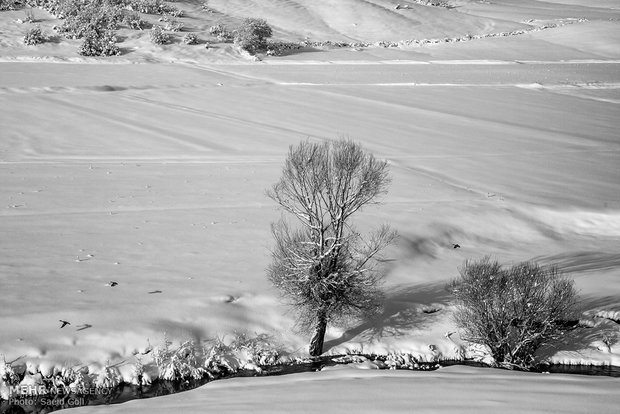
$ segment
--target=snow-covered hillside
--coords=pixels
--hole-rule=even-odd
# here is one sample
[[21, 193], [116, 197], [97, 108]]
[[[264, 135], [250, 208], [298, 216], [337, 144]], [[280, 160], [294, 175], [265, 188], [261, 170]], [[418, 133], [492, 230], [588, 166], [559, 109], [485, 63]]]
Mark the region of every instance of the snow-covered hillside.
[[[618, 1], [453, 1], [454, 8], [423, 6], [416, 2], [374, 1], [210, 1], [214, 13], [204, 12], [199, 1], [173, 3], [186, 11], [184, 26], [206, 40], [209, 26], [221, 22], [232, 26], [247, 16], [266, 18], [278, 40], [370, 42], [480, 35], [480, 39], [392, 47], [318, 48], [255, 62], [242, 57], [230, 44], [187, 46], [178, 40], [164, 47], [150, 44], [147, 32], [122, 30], [122, 56], [96, 59], [77, 56], [78, 41], [60, 38], [36, 47], [21, 44], [28, 23], [17, 23], [24, 11], [0, 12], [0, 355], [34, 370], [86, 365], [96, 374], [107, 364], [134, 364], [135, 354], [162, 343], [164, 335], [176, 342], [232, 336], [234, 332], [267, 333], [293, 356], [306, 355], [308, 338], [293, 331], [294, 318], [265, 278], [272, 238], [269, 225], [281, 215], [263, 191], [277, 180], [289, 145], [307, 138], [317, 140], [350, 136], [390, 164], [393, 183], [382, 204], [363, 210], [356, 225], [362, 230], [388, 221], [401, 235], [400, 241], [387, 252], [385, 313], [346, 330], [329, 329], [326, 352], [406, 352], [424, 360], [459, 358], [465, 348], [450, 317], [452, 299], [444, 287], [465, 260], [490, 255], [505, 263], [534, 259], [542, 263], [555, 263], [574, 278], [583, 300], [583, 320], [592, 326], [542, 354], [556, 362], [620, 365], [620, 345], [605, 346], [602, 334], [619, 330], [608, 316], [620, 313], [620, 138], [620, 38]], [[508, 381], [509, 375], [455, 369], [455, 375], [485, 378], [480, 392], [492, 392], [493, 381]], [[367, 381], [359, 393], [381, 381], [387, 393], [411, 386], [399, 375]], [[604, 397], [590, 399], [604, 407], [614, 398], [606, 394], [617, 380], [601, 380]], [[50, 35], [57, 20], [37, 8], [40, 26]], [[598, 389], [594, 382], [570, 379], [590, 391]], [[198, 411], [206, 402], [196, 397], [188, 410]], [[526, 29], [515, 36], [482, 36]], [[348, 374], [328, 381], [352, 381]], [[545, 389], [545, 395], [557, 392], [557, 384]], [[558, 26], [534, 30], [552, 22]]]

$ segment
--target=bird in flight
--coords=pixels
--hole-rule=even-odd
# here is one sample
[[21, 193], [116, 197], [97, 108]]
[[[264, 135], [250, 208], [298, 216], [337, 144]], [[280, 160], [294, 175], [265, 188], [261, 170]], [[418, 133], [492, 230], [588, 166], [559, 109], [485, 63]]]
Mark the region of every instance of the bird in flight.
[[66, 325], [70, 325], [70, 322], [64, 320], [60, 320], [58, 321], [62, 323], [62, 324], [60, 328], [64, 328]]

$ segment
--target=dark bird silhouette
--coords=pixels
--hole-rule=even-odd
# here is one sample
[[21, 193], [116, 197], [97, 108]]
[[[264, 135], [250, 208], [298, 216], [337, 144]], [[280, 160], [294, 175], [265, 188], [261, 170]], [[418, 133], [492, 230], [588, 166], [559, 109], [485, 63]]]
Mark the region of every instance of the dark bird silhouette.
[[456, 249], [462, 247], [458, 244], [453, 244], [453, 248]]
[[112, 281], [110, 281], [109, 284], [110, 287], [114, 287], [118, 285], [118, 282]]
[[92, 327], [92, 325], [88, 324], [82, 324], [84, 325], [80, 325], [77, 330], [78, 331], [84, 330]]
[[162, 293], [162, 291], [160, 290], [156, 290], [148, 292], [148, 294], [153, 294]]
[[70, 322], [64, 320], [60, 320], [58, 321], [62, 323], [62, 324], [60, 328], [64, 328], [66, 325], [70, 325]]

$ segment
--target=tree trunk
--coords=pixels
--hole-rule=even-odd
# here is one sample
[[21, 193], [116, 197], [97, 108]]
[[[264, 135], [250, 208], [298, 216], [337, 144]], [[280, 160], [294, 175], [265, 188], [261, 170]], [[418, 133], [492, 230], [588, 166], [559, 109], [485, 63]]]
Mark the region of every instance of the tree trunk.
[[315, 331], [312, 337], [309, 348], [309, 352], [311, 356], [320, 356], [323, 352], [323, 346], [327, 323], [327, 319], [325, 313], [320, 313], [318, 316], [318, 321], [316, 326]]

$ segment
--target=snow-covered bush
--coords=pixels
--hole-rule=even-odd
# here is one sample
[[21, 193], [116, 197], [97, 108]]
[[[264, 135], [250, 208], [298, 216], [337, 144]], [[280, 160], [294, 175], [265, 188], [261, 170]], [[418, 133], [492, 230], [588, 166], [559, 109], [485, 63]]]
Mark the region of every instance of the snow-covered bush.
[[89, 373], [87, 366], [83, 368], [78, 370], [68, 369], [63, 375], [69, 385], [68, 386], [71, 392], [78, 394], [82, 394], [86, 392], [93, 387], [93, 379]]
[[[246, 369], [260, 371], [260, 366], [275, 364], [278, 360], [280, 353], [279, 348], [272, 345], [271, 338], [267, 335], [258, 335], [253, 337], [243, 334], [239, 334], [229, 343], [225, 343], [222, 338], [216, 338], [212, 340], [203, 348], [192, 341], [186, 341], [181, 343], [178, 348], [174, 347], [171, 341], [165, 338], [161, 346], [157, 347], [152, 351], [153, 361], [157, 367], [159, 379], [174, 381], [203, 378], [207, 376], [212, 379], [234, 373], [241, 369]], [[136, 377], [145, 375], [146, 368], [141, 361], [135, 365]]]
[[558, 339], [568, 328], [567, 322], [575, 319], [574, 314], [577, 296], [573, 281], [564, 277], [553, 267], [541, 267], [534, 263], [524, 262], [505, 269], [497, 262], [486, 258], [479, 261], [468, 261], [460, 270], [460, 277], [451, 283], [450, 288], [458, 304], [453, 318], [462, 332], [461, 336], [466, 340], [487, 347], [496, 365], [512, 368], [531, 368], [534, 364], [535, 353], [542, 346]]
[[148, 27], [149, 23], [142, 19], [139, 13], [130, 11], [123, 14], [123, 23], [130, 28], [136, 30], [143, 30]]
[[75, 372], [72, 368], [66, 367], [60, 368], [54, 368], [52, 372], [53, 374], [50, 379], [51, 385], [53, 389], [57, 390], [61, 390], [66, 394], [70, 393], [70, 384], [74, 381], [76, 376]]
[[162, 346], [158, 347], [154, 350], [154, 360], [159, 370], [159, 375], [161, 379], [173, 381], [202, 378], [206, 372], [203, 366], [201, 351], [193, 341], [185, 341], [179, 347], [175, 349], [171, 347], [172, 343], [166, 337]]
[[88, 33], [84, 38], [84, 40], [78, 52], [81, 56], [115, 56], [121, 54], [120, 48], [116, 45], [117, 40], [114, 32], [110, 30], [100, 33], [92, 31]]
[[160, 371], [160, 375], [163, 376], [163, 372], [166, 371], [172, 357], [173, 352], [174, 352], [171, 348], [172, 342], [165, 336], [164, 336], [162, 345], [154, 348], [153, 353], [153, 358]]
[[24, 37], [24, 44], [29, 45], [37, 45], [42, 43], [45, 41], [45, 37], [43, 35], [40, 27], [34, 27], [29, 29], [26, 33]]
[[83, 37], [92, 32], [103, 33], [109, 30], [115, 30], [123, 20], [123, 12], [120, 6], [111, 2], [110, 0], [100, 2], [89, 0], [62, 0], [57, 12], [64, 21], [57, 31], [68, 38], [78, 39]]
[[163, 26], [164, 30], [169, 31], [176, 32], [180, 31], [183, 27], [183, 23], [173, 19], [166, 15], [162, 16], [164, 17], [159, 18], [159, 21], [163, 23]]
[[114, 366], [109, 365], [109, 362], [99, 373], [96, 379], [95, 384], [97, 388], [114, 388], [121, 384], [122, 380], [122, 377], [118, 369]]
[[48, 394], [49, 390], [44, 381], [42, 374], [39, 372], [35, 373], [31, 373], [27, 372], [24, 377], [19, 384], [20, 392], [29, 395], [44, 395]]
[[384, 362], [390, 369], [418, 369], [419, 365], [417, 361], [411, 354], [407, 353], [389, 353]]
[[0, 364], [0, 381], [1, 381], [8, 385], [15, 385], [19, 383], [21, 377], [17, 373], [13, 366], [5, 361]]
[[237, 333], [235, 340], [231, 343], [230, 348], [240, 353], [242, 361], [253, 365], [260, 366], [272, 365], [276, 363], [280, 355], [279, 347], [275, 346], [271, 337], [266, 334], [259, 334], [255, 336], [250, 336], [246, 333]]
[[170, 35], [164, 31], [162, 27], [158, 25], [154, 25], [150, 31], [149, 35], [151, 42], [158, 45], [162, 45], [166, 44], [170, 42]]
[[[8, 363], [0, 364], [0, 399], [7, 399], [11, 393], [9, 386], [18, 386], [18, 393], [26, 395], [45, 395], [50, 394], [55, 395], [61, 393], [66, 395], [70, 393], [79, 394], [90, 394], [95, 385], [87, 367], [83, 367], [77, 370], [71, 367], [59, 367], [44, 363], [38, 364], [29, 362], [21, 366], [22, 371]], [[99, 376], [100, 386], [114, 387], [120, 384], [119, 377], [114, 375], [115, 368], [107, 367]]]
[[263, 51], [267, 49], [267, 40], [265, 39], [272, 37], [272, 30], [265, 20], [253, 18], [246, 18], [238, 29], [234, 33], [234, 43], [242, 49], [253, 55], [260, 51]]
[[143, 381], [145, 376], [145, 368], [141, 358], [136, 356], [136, 360], [131, 369], [130, 374], [130, 378], [124, 380], [135, 385], [142, 385], [148, 382]]
[[266, 54], [270, 56], [282, 56], [286, 54], [292, 50], [298, 50], [302, 47], [299, 43], [285, 42], [269, 42], [266, 47]]
[[231, 373], [237, 372], [241, 365], [241, 364], [234, 351], [231, 347], [225, 344], [222, 339], [216, 338], [210, 348], [206, 352], [206, 356], [204, 365], [208, 375], [212, 378], [217, 375], [225, 375]]
[[128, 3], [131, 9], [142, 13], [149, 14], [157, 14], [161, 15], [168, 14], [174, 17], [180, 17], [183, 15], [183, 11], [173, 6], [167, 4], [160, 0], [132, 0]]
[[201, 7], [202, 10], [206, 12], [212, 14], [217, 12], [209, 6], [207, 2], [204, 2]]
[[205, 367], [209, 376], [213, 377], [225, 375], [236, 372], [241, 369], [252, 370], [260, 372], [262, 366], [274, 365], [279, 362], [282, 354], [281, 347], [275, 344], [272, 337], [266, 334], [261, 334], [254, 336], [250, 336], [245, 333], [236, 333], [236, 336], [227, 345], [222, 338], [216, 338], [211, 341], [210, 346], [206, 348]]
[[221, 24], [218, 24], [211, 27], [210, 26], [209, 32], [212, 36], [216, 37], [217, 40], [223, 42], [229, 42], [233, 40], [233, 35], [225, 26]]
[[202, 378], [205, 374], [202, 351], [193, 341], [184, 341], [175, 352], [174, 358], [177, 362], [179, 375], [183, 378], [187, 378], [198, 379]]
[[15, 10], [22, 8], [24, 5], [24, 1], [22, 0], [0, 0], [0, 11], [4, 11]]
[[57, 15], [57, 11], [60, 6], [60, 4], [62, 0], [31, 0], [31, 2], [30, 6], [35, 7], [39, 7], [47, 11], [51, 14], [57, 17], [61, 17]]
[[198, 38], [196, 34], [194, 33], [187, 33], [183, 38], [183, 43], [189, 45], [193, 45], [198, 44]]

